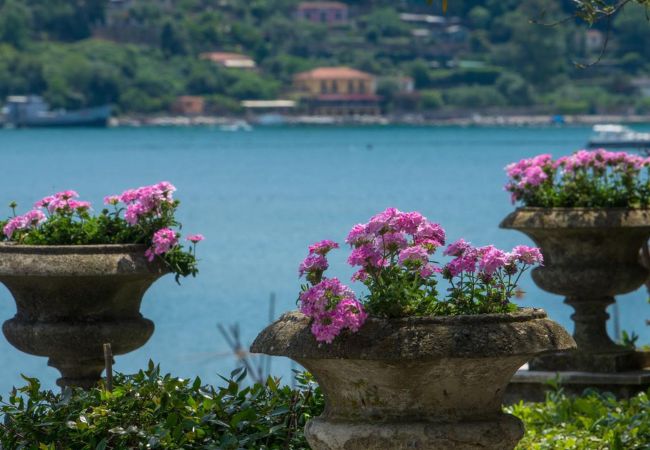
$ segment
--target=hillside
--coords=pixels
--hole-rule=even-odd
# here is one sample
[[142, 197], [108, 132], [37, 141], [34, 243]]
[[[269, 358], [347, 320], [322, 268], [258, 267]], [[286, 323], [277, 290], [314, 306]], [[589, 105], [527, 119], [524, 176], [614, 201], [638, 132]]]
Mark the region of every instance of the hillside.
[[[611, 33], [605, 54], [597, 65], [579, 69], [576, 64], [596, 61], [608, 36], [607, 23], [598, 24], [591, 29], [572, 21], [551, 27], [529, 23], [544, 10], [544, 23], [570, 15], [571, 1], [550, 3], [544, 0], [452, 0], [443, 16], [439, 4], [429, 5], [423, 0], [381, 1], [348, 1], [349, 15], [344, 24], [326, 24], [296, 19], [298, 0], [82, 0], [74, 7], [65, 0], [0, 0], [0, 99], [15, 94], [42, 94], [53, 106], [70, 108], [107, 103], [115, 104], [119, 114], [167, 112], [178, 95], [204, 96], [210, 113], [223, 114], [240, 112], [240, 100], [290, 98], [293, 74], [320, 66], [349, 66], [377, 75], [383, 111], [430, 111], [491, 108], [524, 108], [562, 113], [650, 112], [650, 80], [650, 34], [644, 10], [631, 4], [611, 22]], [[223, 67], [200, 57], [204, 52], [240, 52], [255, 61], [255, 71]], [[399, 96], [398, 80], [406, 76], [413, 78], [417, 95]]]

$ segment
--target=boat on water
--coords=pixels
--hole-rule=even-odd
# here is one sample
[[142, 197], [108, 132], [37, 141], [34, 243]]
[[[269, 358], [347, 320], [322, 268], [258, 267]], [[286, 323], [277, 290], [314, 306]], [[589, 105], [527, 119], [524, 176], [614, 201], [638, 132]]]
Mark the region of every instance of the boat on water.
[[220, 125], [220, 130], [223, 131], [231, 132], [244, 131], [248, 132], [253, 130], [253, 127], [247, 122], [243, 120], [236, 120], [232, 122], [221, 126]]
[[646, 150], [650, 149], [650, 133], [641, 132], [637, 132], [626, 126], [615, 124], [601, 124], [593, 126], [593, 133], [588, 142], [588, 148], [625, 148]]
[[9, 96], [3, 109], [1, 122], [6, 126], [19, 128], [28, 127], [106, 127], [109, 122], [111, 111], [110, 105], [106, 105], [70, 111], [62, 109], [52, 110], [44, 99], [39, 96], [31, 95], [29, 96]]

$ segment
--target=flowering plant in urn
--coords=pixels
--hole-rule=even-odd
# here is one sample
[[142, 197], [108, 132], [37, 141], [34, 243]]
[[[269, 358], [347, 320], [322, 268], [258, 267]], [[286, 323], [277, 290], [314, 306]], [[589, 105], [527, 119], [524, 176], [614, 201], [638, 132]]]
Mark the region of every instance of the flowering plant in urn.
[[601, 149], [593, 151], [581, 150], [568, 156], [564, 156], [554, 160], [551, 154], [543, 154], [508, 165], [505, 170], [510, 179], [505, 188], [511, 195], [512, 203], [519, 203], [529, 207], [602, 207], [647, 208], [650, 203], [650, 158], [624, 152], [613, 152]]
[[565, 302], [576, 311], [571, 317], [575, 324], [574, 337], [578, 345], [578, 352], [544, 356], [531, 362], [531, 368], [543, 370], [582, 370], [598, 372], [617, 372], [640, 369], [640, 359], [631, 349], [618, 345], [608, 336], [606, 324], [609, 316], [605, 309], [616, 300], [613, 296], [637, 290], [648, 277], [648, 271], [639, 262], [640, 249], [646, 244], [650, 235], [650, 158], [634, 154], [602, 150], [583, 150], [555, 159], [549, 154], [542, 154], [510, 164], [505, 169], [509, 180], [504, 188], [511, 194], [512, 203], [522, 205], [503, 220], [500, 227], [515, 229], [527, 234], [542, 250], [547, 264], [532, 271], [532, 278], [541, 289], [565, 296]]
[[119, 195], [111, 195], [104, 198], [105, 207], [95, 215], [91, 203], [79, 199], [78, 193], [72, 190], [62, 191], [38, 200], [31, 210], [21, 215], [16, 214], [17, 204], [11, 203], [12, 217], [1, 223], [0, 254], [0, 282], [7, 286], [17, 305], [17, 314], [2, 325], [3, 333], [10, 343], [24, 352], [49, 358], [49, 365], [57, 368], [63, 376], [56, 382], [61, 386], [92, 387], [99, 380], [104, 365], [103, 344], [111, 344], [113, 355], [123, 354], [143, 346], [154, 332], [154, 324], [140, 314], [140, 305], [144, 294], [151, 284], [168, 272], [175, 273], [177, 283], [180, 277], [197, 275], [196, 244], [204, 238], [200, 235], [189, 235], [182, 241], [175, 215], [179, 202], [173, 196], [176, 189], [171, 183], [161, 182], [156, 184], [128, 190]]
[[[309, 246], [309, 254], [299, 267], [299, 275], [305, 277], [308, 284], [303, 285], [299, 298], [300, 311], [313, 320], [312, 331], [317, 340], [330, 342], [344, 329], [357, 331], [369, 315], [387, 318], [396, 318], [414, 316], [439, 316], [512, 312], [518, 308], [511, 301], [521, 275], [531, 266], [542, 263], [542, 256], [537, 248], [520, 246], [506, 252], [491, 245], [476, 247], [461, 239], [445, 247], [446, 234], [443, 228], [417, 212], [402, 212], [394, 208], [389, 208], [370, 219], [368, 223], [355, 225], [347, 235], [346, 242], [352, 248], [347, 263], [358, 269], [350, 280], [363, 283], [367, 289], [367, 294], [360, 298], [348, 287], [335, 278], [324, 277], [329, 266], [327, 256], [330, 251], [339, 248], [339, 244], [328, 239]], [[444, 295], [439, 294], [440, 279], [448, 286]], [[436, 254], [440, 248], [447, 262], [437, 261]]]
[[198, 272], [195, 253], [196, 244], [204, 238], [201, 234], [187, 235], [186, 240], [189, 244], [189, 249], [185, 249], [180, 239], [180, 233], [174, 228], [181, 228], [174, 215], [180, 202], [172, 197], [176, 189], [170, 182], [161, 182], [156, 184], [127, 190], [119, 195], [110, 195], [104, 198], [105, 206], [98, 215], [92, 215], [92, 206], [90, 202], [79, 200], [79, 194], [73, 190], [62, 191], [43, 198], [35, 203], [33, 209], [22, 215], [16, 215], [16, 202], [9, 204], [14, 215], [0, 224], [3, 232], [0, 240], [25, 245], [87, 245], [110, 244], [142, 244], [147, 246], [145, 255], [149, 261], [159, 258], [177, 277], [190, 275], [195, 276]]
[[521, 275], [531, 267], [542, 263], [541, 253], [534, 247], [518, 246], [507, 252], [490, 245], [477, 247], [462, 239], [447, 245], [445, 229], [417, 212], [405, 212], [389, 208], [352, 228], [344, 241], [351, 247], [347, 262], [356, 269], [350, 281], [364, 285], [359, 296], [337, 278], [327, 276], [329, 254], [341, 247], [336, 241], [324, 240], [309, 246], [309, 253], [299, 267], [299, 276], [306, 278], [298, 299], [299, 311], [287, 313], [260, 333], [251, 347], [252, 352], [290, 357], [314, 374], [325, 396], [325, 412], [305, 425], [305, 436], [313, 450], [382, 450], [390, 448], [510, 450], [524, 434], [520, 420], [501, 412], [502, 398], [509, 380], [517, 369], [535, 355], [551, 350], [573, 348], [573, 340], [540, 309], [519, 308], [511, 302]]

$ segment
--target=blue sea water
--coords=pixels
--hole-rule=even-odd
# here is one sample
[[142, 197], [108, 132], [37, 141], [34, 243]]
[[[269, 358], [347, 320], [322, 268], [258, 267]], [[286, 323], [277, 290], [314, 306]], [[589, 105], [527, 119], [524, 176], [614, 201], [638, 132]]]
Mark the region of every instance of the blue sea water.
[[[276, 314], [294, 307], [299, 285], [297, 266], [311, 242], [325, 238], [342, 241], [350, 227], [391, 205], [403, 210], [418, 210], [444, 226], [451, 241], [462, 236], [478, 245], [491, 243], [508, 248], [519, 243], [531, 243], [522, 233], [497, 228], [501, 219], [514, 209], [502, 187], [505, 181], [503, 167], [509, 162], [547, 151], [559, 156], [584, 146], [590, 132], [588, 128], [528, 128], [388, 127], [300, 128], [262, 128], [247, 132], [227, 132], [209, 128], [70, 130], [0, 130], [0, 154], [3, 170], [0, 179], [0, 205], [16, 200], [23, 210], [46, 194], [65, 189], [75, 189], [87, 200], [99, 205], [105, 195], [165, 179], [178, 187], [177, 197], [183, 201], [178, 214], [186, 233], [202, 232], [207, 238], [199, 247], [201, 274], [177, 286], [170, 275], [160, 280], [146, 293], [141, 312], [156, 323], [156, 333], [142, 349], [116, 359], [115, 370], [129, 373], [145, 366], [150, 358], [161, 364], [162, 370], [186, 377], [199, 375], [206, 382], [219, 383], [218, 374], [228, 374], [236, 365], [216, 325], [240, 323], [243, 343], [248, 343], [268, 322], [269, 293], [277, 294]], [[51, 388], [58, 373], [46, 365], [46, 359], [21, 353], [0, 337], [0, 394], [21, 383], [20, 374], [39, 377]], [[650, 330], [644, 323], [650, 315], [646, 292], [642, 290], [618, 298], [621, 329], [638, 332], [642, 342], [650, 341]], [[561, 298], [539, 290], [526, 274], [522, 287], [527, 293], [523, 304], [544, 307], [555, 320], [570, 328], [571, 308], [563, 304]], [[345, 265], [346, 250], [332, 253], [330, 274], [347, 280], [353, 271]], [[16, 312], [9, 291], [0, 286], [0, 318], [5, 321]], [[273, 372], [288, 377], [289, 362], [281, 359], [273, 360]]]

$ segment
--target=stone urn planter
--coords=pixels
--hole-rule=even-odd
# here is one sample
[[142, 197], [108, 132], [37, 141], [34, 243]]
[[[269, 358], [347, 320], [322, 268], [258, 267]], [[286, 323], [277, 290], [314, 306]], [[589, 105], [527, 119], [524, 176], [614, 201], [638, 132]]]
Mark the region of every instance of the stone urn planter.
[[544, 352], [571, 349], [576, 345], [568, 333], [538, 309], [523, 309], [515, 313], [464, 316], [387, 319], [369, 318], [357, 333], [344, 332], [330, 344], [319, 344], [311, 333], [309, 317], [297, 312], [287, 313], [260, 333], [251, 347], [252, 352], [291, 358], [313, 373], [325, 396], [326, 407], [323, 415], [308, 423], [304, 432], [313, 450], [460, 449], [505, 450], [514, 448], [523, 435], [523, 426], [520, 420], [501, 411], [501, 403], [508, 382], [517, 369], [534, 356]]
[[586, 208], [519, 208], [502, 221], [501, 228], [514, 229], [525, 233], [540, 247], [544, 257], [544, 266], [535, 268], [532, 272], [532, 278], [537, 285], [546, 291], [564, 296], [566, 303], [576, 311], [571, 317], [575, 324], [574, 337], [578, 347], [578, 351], [545, 356], [531, 361], [531, 369], [542, 370], [583, 370], [597, 372], [615, 372], [638, 369], [640, 359], [635, 352], [614, 343], [607, 334], [606, 324], [609, 317], [605, 309], [615, 301], [615, 295], [631, 292], [641, 287], [648, 277], [648, 271], [639, 263], [639, 250], [650, 236], [650, 210]]
[[145, 292], [154, 281], [166, 273], [167, 269], [159, 262], [148, 262], [144, 255], [146, 248], [140, 245], [31, 246], [6, 244], [0, 244], [0, 280], [9, 290], [15, 299], [17, 310], [15, 317], [3, 323], [3, 333], [10, 343], [23, 352], [49, 358], [48, 364], [59, 370], [63, 376], [56, 381], [59, 386], [73, 386], [88, 388], [97, 383], [104, 367], [103, 344], [110, 343], [114, 355], [126, 354], [144, 345], [153, 333], [154, 323], [140, 315], [140, 303]]

